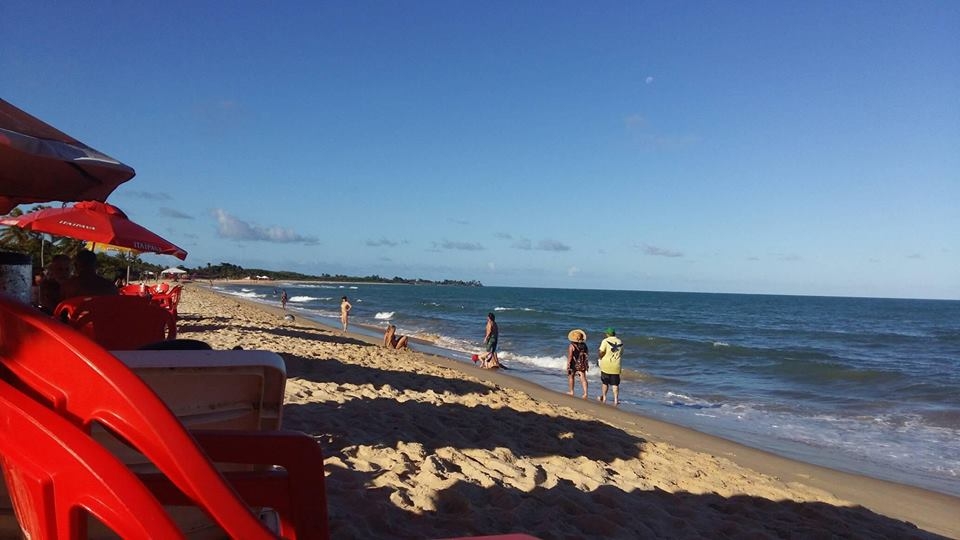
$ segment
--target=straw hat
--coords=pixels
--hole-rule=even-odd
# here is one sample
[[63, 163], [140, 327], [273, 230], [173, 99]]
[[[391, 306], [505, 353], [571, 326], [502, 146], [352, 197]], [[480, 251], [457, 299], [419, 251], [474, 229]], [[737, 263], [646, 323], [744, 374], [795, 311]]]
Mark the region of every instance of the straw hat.
[[587, 334], [583, 330], [579, 329], [573, 329], [568, 334], [568, 340], [572, 342], [582, 342], [586, 341]]

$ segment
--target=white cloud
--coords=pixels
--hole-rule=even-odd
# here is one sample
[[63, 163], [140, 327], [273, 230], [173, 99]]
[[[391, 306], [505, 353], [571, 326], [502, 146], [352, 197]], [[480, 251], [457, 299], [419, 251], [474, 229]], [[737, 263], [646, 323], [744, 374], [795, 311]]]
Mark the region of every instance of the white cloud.
[[220, 237], [236, 240], [251, 241], [265, 241], [281, 243], [301, 243], [310, 245], [318, 242], [317, 238], [300, 235], [292, 230], [279, 227], [264, 227], [237, 219], [222, 209], [214, 209], [213, 214], [217, 222], [217, 232]]
[[164, 207], [159, 208], [159, 213], [164, 216], [173, 218], [182, 219], [194, 219], [194, 217], [190, 215], [175, 209]]
[[538, 242], [537, 247], [538, 250], [547, 251], [568, 251], [572, 248], [558, 241], [550, 239], [545, 239]]
[[379, 240], [368, 240], [364, 243], [368, 246], [373, 247], [394, 247], [398, 245], [397, 241], [390, 240], [382, 236]]
[[643, 252], [648, 255], [674, 258], [683, 257], [683, 253], [681, 252], [655, 246], [644, 244], [642, 247]]
[[484, 250], [484, 247], [478, 243], [444, 240], [439, 243], [434, 242], [434, 246], [442, 249], [449, 250], [476, 251]]

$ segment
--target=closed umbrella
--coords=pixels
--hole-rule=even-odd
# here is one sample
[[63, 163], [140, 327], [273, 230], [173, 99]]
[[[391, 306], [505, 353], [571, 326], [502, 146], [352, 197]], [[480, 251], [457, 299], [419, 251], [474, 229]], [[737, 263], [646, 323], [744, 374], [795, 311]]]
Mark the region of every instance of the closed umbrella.
[[113, 205], [96, 201], [83, 201], [67, 207], [43, 209], [18, 216], [8, 216], [0, 219], [0, 225], [15, 226], [27, 230], [102, 244], [132, 249], [138, 251], [172, 255], [182, 260], [186, 258], [188, 252], [129, 219], [123, 211]]
[[105, 200], [119, 185], [135, 176], [134, 169], [86, 145], [5, 101], [0, 98], [0, 213], [7, 213], [17, 205], [53, 201]]

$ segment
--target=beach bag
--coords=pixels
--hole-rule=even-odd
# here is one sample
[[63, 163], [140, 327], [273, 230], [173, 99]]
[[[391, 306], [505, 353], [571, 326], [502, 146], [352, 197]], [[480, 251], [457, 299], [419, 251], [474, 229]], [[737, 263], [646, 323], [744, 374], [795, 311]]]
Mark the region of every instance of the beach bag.
[[574, 344], [575, 349], [571, 363], [573, 371], [579, 371], [586, 372], [588, 369], [588, 348], [583, 342]]

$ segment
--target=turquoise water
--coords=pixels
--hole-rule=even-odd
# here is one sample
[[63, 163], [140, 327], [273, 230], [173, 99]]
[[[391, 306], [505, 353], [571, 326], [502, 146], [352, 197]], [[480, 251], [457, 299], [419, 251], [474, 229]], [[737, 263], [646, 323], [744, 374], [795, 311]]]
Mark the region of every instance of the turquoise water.
[[[597, 349], [603, 328], [613, 325], [625, 344], [624, 365], [627, 369], [621, 389], [622, 408], [801, 460], [960, 496], [960, 324], [960, 301], [944, 301], [518, 288], [274, 283], [217, 287], [222, 291], [269, 303], [278, 303], [279, 288], [287, 289], [292, 311], [336, 325], [340, 295], [351, 298], [355, 328], [379, 336], [389, 320], [403, 333], [428, 340], [433, 346], [417, 346], [468, 362], [471, 354], [480, 351], [487, 312], [495, 312], [500, 328], [500, 356], [512, 374], [561, 392], [566, 391], [564, 364], [567, 331], [577, 327], [586, 330], [591, 351]], [[593, 395], [599, 387], [599, 373], [594, 365], [588, 375]]]

